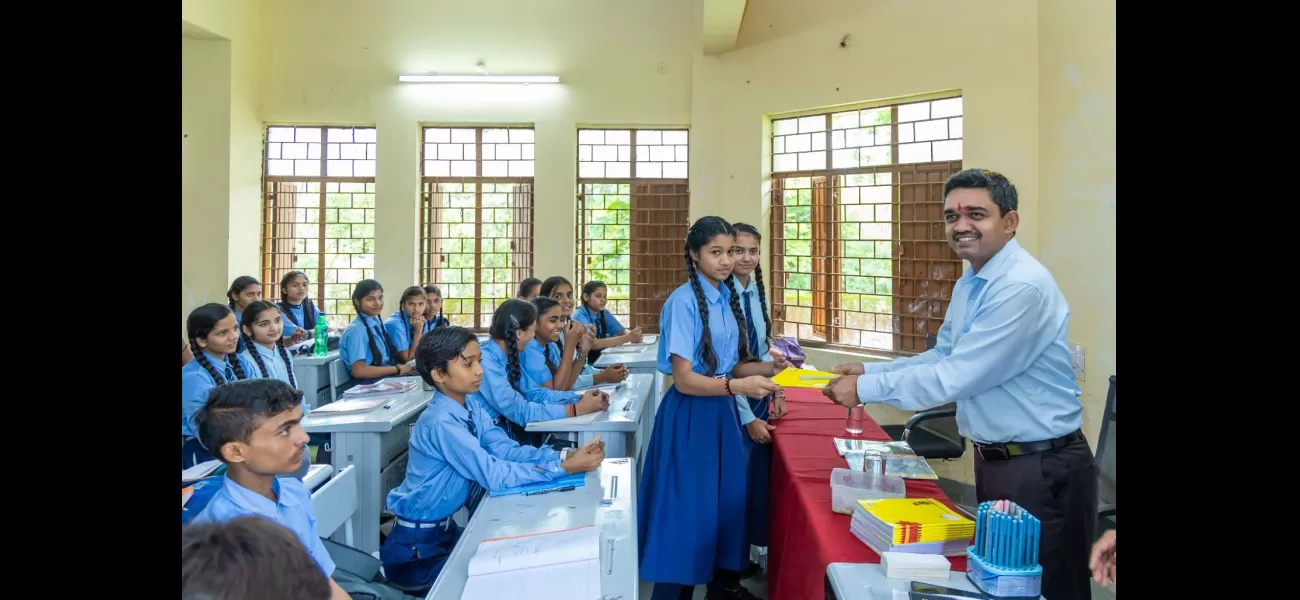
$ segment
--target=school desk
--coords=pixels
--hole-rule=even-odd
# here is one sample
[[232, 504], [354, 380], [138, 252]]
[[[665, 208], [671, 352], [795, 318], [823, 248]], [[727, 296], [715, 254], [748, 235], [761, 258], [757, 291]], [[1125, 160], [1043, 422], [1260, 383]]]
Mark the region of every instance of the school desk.
[[[827, 600], [892, 600], [896, 592], [908, 592], [913, 578], [887, 578], [883, 567], [879, 564], [831, 563], [826, 570]], [[976, 591], [975, 586], [969, 582], [964, 572], [950, 571], [946, 581], [916, 580], [925, 583], [932, 583], [965, 591]]]
[[325, 356], [319, 357], [310, 354], [294, 356], [293, 360], [295, 377], [299, 388], [304, 394], [304, 402], [315, 408], [331, 402], [332, 396], [330, 388], [329, 369], [330, 363], [339, 360], [339, 350], [328, 351]]
[[[607, 458], [596, 472], [587, 474], [586, 486], [571, 491], [529, 496], [516, 495], [499, 497], [485, 496], [470, 520], [428, 595], [427, 600], [460, 600], [468, 574], [468, 565], [483, 540], [548, 532], [591, 525], [600, 527], [601, 592], [603, 598], [618, 598], [622, 600], [637, 600], [639, 588], [636, 498], [635, 458]], [[601, 505], [606, 498], [610, 500], [609, 505]]]
[[[846, 408], [831, 403], [818, 389], [787, 389], [786, 394], [788, 413], [783, 419], [773, 420], [773, 454], [770, 483], [771, 505], [768, 561], [769, 573], [768, 586], [770, 597], [785, 600], [823, 600], [827, 568], [832, 562], [879, 563], [879, 555], [850, 533], [850, 516], [831, 511], [829, 479], [833, 468], [846, 468], [845, 460], [835, 450], [832, 437], [845, 436]], [[910, 479], [906, 481], [906, 497], [926, 497], [938, 499], [952, 508], [957, 508], [934, 481]], [[862, 438], [885, 442], [889, 437], [869, 415], [864, 420]], [[953, 570], [965, 572], [966, 557], [949, 557]]]
[[617, 389], [610, 393], [610, 406], [608, 410], [598, 413], [593, 421], [585, 424], [571, 422], [575, 419], [563, 419], [551, 422], [530, 424], [525, 428], [529, 432], [552, 433], [576, 433], [580, 446], [600, 434], [605, 444], [606, 457], [612, 458], [633, 457], [640, 460], [653, 427], [653, 420], [645, 418], [645, 408], [650, 405], [654, 376], [642, 373], [630, 375]]
[[[652, 394], [653, 402], [648, 405], [643, 418], [653, 426], [657, 409], [669, 384], [669, 377], [657, 371], [657, 359], [660, 339], [656, 337], [656, 342], [652, 344], [619, 346], [604, 351], [593, 366], [598, 369], [603, 369], [618, 363], [624, 364], [630, 373], [643, 373], [652, 375], [654, 379], [654, 385]], [[634, 352], [610, 352], [609, 350], [625, 349], [630, 347], [638, 349]]]
[[[396, 396], [386, 405], [364, 412], [333, 415], [314, 411], [302, 420], [302, 426], [309, 434], [329, 434], [331, 439], [331, 462], [335, 472], [340, 472], [349, 465], [356, 465], [359, 499], [359, 509], [354, 519], [355, 547], [367, 553], [378, 551], [380, 517], [388, 492], [399, 485], [405, 476], [410, 428], [429, 403], [432, 394], [417, 386], [415, 390]], [[418, 377], [392, 378], [398, 381], [421, 381]], [[344, 543], [337, 533], [333, 541]]]

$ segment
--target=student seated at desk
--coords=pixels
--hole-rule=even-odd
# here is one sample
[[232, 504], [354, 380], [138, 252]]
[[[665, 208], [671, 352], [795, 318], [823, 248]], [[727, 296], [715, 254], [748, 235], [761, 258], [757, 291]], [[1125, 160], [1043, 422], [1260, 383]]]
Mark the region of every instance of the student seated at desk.
[[605, 308], [607, 304], [607, 287], [603, 281], [593, 280], [584, 284], [581, 297], [581, 306], [573, 313], [573, 319], [594, 329], [595, 340], [588, 355], [589, 362], [595, 362], [599, 357], [602, 350], [628, 343], [640, 343], [643, 338], [642, 330], [638, 328], [628, 330], [610, 313]]
[[313, 337], [318, 316], [326, 314], [315, 306], [309, 295], [309, 280], [305, 272], [296, 270], [288, 272], [281, 280], [280, 285], [281, 295], [279, 305], [285, 316], [283, 335], [289, 338], [288, 343], [292, 345]]
[[[262, 299], [262, 288], [260, 283], [256, 278], [249, 276], [240, 276], [233, 281], [227, 292], [228, 306], [234, 313], [237, 322], [242, 321], [242, 313], [251, 303]], [[242, 353], [245, 349], [242, 335], [238, 342], [237, 351]]]
[[[559, 303], [562, 311], [562, 321], [566, 328], [572, 319], [574, 311], [573, 288], [569, 281], [564, 276], [553, 276], [546, 279], [540, 287], [540, 296], [551, 298]], [[585, 362], [588, 358], [589, 349], [595, 342], [595, 332], [593, 327], [584, 326], [583, 334], [587, 339], [582, 342], [578, 353]], [[561, 329], [559, 345], [563, 346], [567, 338], [565, 329]]]
[[539, 296], [542, 283], [540, 279], [533, 277], [529, 277], [520, 282], [517, 294], [518, 298], [530, 301]]
[[432, 323], [425, 320], [425, 311], [427, 294], [421, 286], [412, 286], [403, 291], [398, 308], [384, 323], [384, 329], [397, 352], [398, 362], [404, 363], [413, 360], [421, 338], [432, 329]]
[[449, 321], [442, 313], [443, 301], [441, 290], [438, 286], [430, 284], [423, 287], [426, 295], [425, 312], [426, 329], [425, 333], [431, 332], [434, 328], [451, 325]]
[[257, 371], [262, 377], [281, 380], [293, 387], [297, 388], [293, 361], [286, 348], [282, 337], [283, 321], [281, 309], [277, 305], [258, 300], [247, 307], [241, 319], [241, 329], [246, 349], [239, 355], [257, 366]]
[[472, 512], [486, 490], [505, 489], [530, 483], [552, 481], [569, 474], [589, 472], [598, 468], [605, 455], [599, 436], [561, 462], [554, 449], [522, 446], [511, 440], [492, 420], [476, 397], [486, 374], [480, 363], [480, 347], [474, 334], [464, 328], [454, 326], [437, 329], [422, 341], [415, 358], [421, 378], [437, 390], [411, 432], [408, 462], [404, 481], [387, 495], [387, 508], [396, 515], [394, 527], [379, 553], [390, 584], [411, 594], [424, 595], [433, 584], [454, 547], [462, 530], [450, 518], [462, 505]]
[[318, 534], [310, 493], [300, 480], [278, 477], [293, 472], [301, 465], [309, 437], [300, 425], [302, 393], [276, 379], [255, 379], [219, 386], [195, 418], [200, 438], [227, 468], [222, 487], [195, 518], [194, 523], [223, 522], [250, 515], [263, 517], [289, 529], [307, 549], [330, 582], [331, 598], [350, 598], [334, 579], [335, 564]]
[[[538, 312], [537, 333], [524, 352], [523, 363], [525, 387], [539, 386], [553, 390], [566, 390], [589, 387], [600, 384], [621, 382], [628, 377], [627, 367], [620, 363], [603, 370], [597, 370], [586, 362], [581, 340], [588, 340], [583, 334], [584, 325], [572, 319], [568, 324], [569, 336], [561, 336], [563, 328], [562, 310], [557, 301], [547, 297], [539, 296], [532, 301]], [[568, 361], [561, 357], [571, 357]]]
[[255, 516], [245, 516], [223, 523], [206, 523], [182, 527], [182, 599], [235, 598], [242, 600], [320, 600], [331, 597], [332, 591], [329, 581], [307, 550], [291, 531], [273, 521]]
[[357, 283], [351, 297], [357, 316], [346, 328], [341, 336], [339, 346], [340, 358], [349, 368], [355, 384], [370, 383], [386, 377], [410, 375], [414, 369], [396, 361], [397, 353], [386, 332], [380, 317], [384, 302], [383, 286], [373, 279], [366, 279]]
[[254, 376], [254, 365], [236, 354], [236, 350], [240, 337], [239, 326], [231, 309], [226, 305], [211, 303], [197, 308], [188, 316], [186, 326], [190, 347], [195, 348], [194, 359], [182, 367], [182, 469], [211, 460], [212, 456], [199, 441], [193, 417], [207, 403], [210, 392], [215, 388], [229, 382], [248, 379]]
[[523, 377], [520, 356], [535, 334], [537, 316], [533, 303], [513, 298], [505, 300], [495, 311], [490, 328], [490, 341], [481, 347], [484, 376], [484, 383], [478, 394], [489, 417], [516, 441], [528, 439], [524, 428], [529, 423], [582, 415], [608, 408], [608, 395], [591, 389], [580, 397], [572, 392], [555, 391], [538, 387], [526, 396], [522, 395], [521, 381]]

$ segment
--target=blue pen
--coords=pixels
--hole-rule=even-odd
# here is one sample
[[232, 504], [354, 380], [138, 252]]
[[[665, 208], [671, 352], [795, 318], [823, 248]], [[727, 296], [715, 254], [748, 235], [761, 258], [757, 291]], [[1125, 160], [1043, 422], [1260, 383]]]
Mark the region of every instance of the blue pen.
[[993, 538], [993, 543], [989, 559], [990, 564], [999, 564], [1001, 541], [1001, 519], [1002, 513], [994, 513], [992, 523], [994, 535]]
[[991, 557], [993, 540], [992, 525], [992, 519], [994, 514], [992, 511], [992, 507], [986, 512], [985, 535], [984, 551], [981, 555], [982, 558], [987, 559]]
[[1030, 522], [1031, 527], [1030, 528], [1030, 564], [1033, 565], [1037, 564], [1038, 560], [1039, 532], [1040, 524], [1036, 518], [1031, 517]]
[[1013, 567], [1020, 568], [1023, 566], [1023, 553], [1025, 549], [1025, 545], [1023, 537], [1024, 529], [1024, 518], [1017, 516], [1014, 522], [1013, 529], [1014, 533], [1013, 562]]
[[982, 503], [977, 510], [975, 543], [977, 556], [981, 554], [982, 541], [983, 537], [983, 523], [986, 512], [985, 508]]

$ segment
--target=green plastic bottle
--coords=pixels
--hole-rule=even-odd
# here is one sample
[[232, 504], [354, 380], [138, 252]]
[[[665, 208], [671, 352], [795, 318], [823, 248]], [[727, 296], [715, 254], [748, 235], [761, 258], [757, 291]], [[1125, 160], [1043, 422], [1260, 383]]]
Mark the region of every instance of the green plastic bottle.
[[322, 357], [326, 355], [328, 351], [328, 327], [324, 315], [318, 314], [314, 330], [314, 340], [313, 355], [317, 357]]

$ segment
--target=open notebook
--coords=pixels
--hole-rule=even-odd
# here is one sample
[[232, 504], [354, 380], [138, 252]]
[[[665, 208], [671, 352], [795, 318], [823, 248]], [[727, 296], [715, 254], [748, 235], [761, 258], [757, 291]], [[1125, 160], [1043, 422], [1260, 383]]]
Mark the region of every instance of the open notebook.
[[522, 591], [530, 600], [598, 600], [601, 596], [599, 531], [594, 525], [578, 528], [532, 535], [484, 540], [469, 563], [467, 580], [461, 600], [495, 600], [518, 597]]

